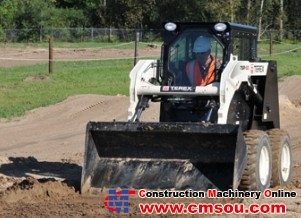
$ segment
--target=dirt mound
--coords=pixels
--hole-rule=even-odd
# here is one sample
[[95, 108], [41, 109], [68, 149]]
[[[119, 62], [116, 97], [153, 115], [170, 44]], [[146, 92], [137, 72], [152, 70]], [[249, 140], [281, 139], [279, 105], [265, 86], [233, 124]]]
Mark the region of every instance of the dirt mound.
[[[294, 153], [293, 158], [294, 163], [300, 165], [301, 163], [301, 136], [300, 132], [301, 126], [301, 89], [298, 87], [301, 82], [301, 76], [295, 76], [284, 78], [279, 84], [279, 89], [280, 97], [279, 95], [280, 109], [280, 114], [281, 128], [286, 129], [289, 133], [292, 141]], [[300, 172], [297, 176], [301, 176]]]
[[34, 76], [30, 76], [24, 79], [26, 80], [23, 80], [27, 82], [38, 81], [46, 81], [50, 80], [50, 77], [49, 76], [41, 75], [38, 75]]
[[[1, 164], [0, 171], [0, 175], [3, 174], [7, 176], [6, 178], [19, 178], [21, 179], [27, 177], [34, 177], [40, 179], [47, 179], [52, 178], [58, 181], [63, 181], [70, 186], [72, 186], [78, 192], [80, 188], [81, 167], [77, 164], [62, 160], [61, 162], [38, 161], [35, 157], [9, 157], [7, 161]], [[3, 182], [0, 191], [3, 190], [11, 185], [11, 182]]]
[[[38, 179], [31, 177], [26, 177], [28, 178], [18, 180], [11, 186], [4, 191], [0, 193], [0, 216], [3, 217], [80, 217], [85, 216], [92, 217], [96, 216], [103, 217], [107, 214], [103, 207], [101, 200], [100, 198], [86, 196], [86, 198], [82, 196], [71, 186], [71, 187], [63, 181], [58, 181], [53, 178], [48, 178]], [[3, 181], [3, 177], [0, 177], [0, 181]]]
[[53, 178], [46, 178], [36, 179], [32, 177], [28, 177], [26, 178], [14, 183], [14, 184], [6, 189], [2, 194], [2, 199], [4, 196], [7, 203], [23, 202], [30, 203], [37, 203], [46, 198], [49, 198], [49, 200], [54, 201], [60, 200], [66, 198], [66, 197], [71, 198], [75, 198], [77, 195], [73, 187], [70, 187], [65, 183], [61, 181], [58, 181]]
[[279, 84], [279, 94], [287, 96], [290, 101], [297, 106], [301, 106], [301, 92], [300, 85], [299, 85], [301, 82], [301, 76], [295, 75], [293, 76], [287, 77], [283, 79], [282, 80]]

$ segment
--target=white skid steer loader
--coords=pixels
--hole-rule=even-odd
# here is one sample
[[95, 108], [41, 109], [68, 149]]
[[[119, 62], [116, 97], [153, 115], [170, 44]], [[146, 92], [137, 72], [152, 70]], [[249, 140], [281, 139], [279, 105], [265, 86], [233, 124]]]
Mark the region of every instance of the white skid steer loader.
[[[163, 24], [164, 38], [160, 60], [140, 60], [130, 72], [130, 106], [128, 112], [128, 122], [91, 122], [87, 123], [85, 151], [81, 185], [82, 192], [92, 191], [104, 188], [118, 188], [179, 189], [206, 190], [213, 188], [220, 190], [234, 189], [247, 190], [263, 190], [272, 186], [291, 183], [292, 158], [290, 138], [287, 132], [280, 129], [277, 75], [277, 66], [275, 61], [264, 61], [257, 58], [257, 31], [255, 27], [226, 22], [222, 23], [174, 23], [168, 22]], [[211, 59], [216, 58], [213, 79], [210, 83], [203, 86], [194, 84], [192, 75], [187, 64], [195, 59], [196, 53], [195, 43], [199, 37], [206, 38], [210, 44]], [[160, 115], [159, 122], [142, 122], [141, 113], [154, 103], [160, 103]], [[203, 43], [198, 44], [199, 49], [208, 46]]]

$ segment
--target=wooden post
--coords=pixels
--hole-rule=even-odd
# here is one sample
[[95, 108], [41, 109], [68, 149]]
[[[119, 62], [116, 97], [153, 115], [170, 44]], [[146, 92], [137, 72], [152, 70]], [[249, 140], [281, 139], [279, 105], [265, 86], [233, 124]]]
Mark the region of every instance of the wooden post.
[[135, 47], [134, 62], [134, 67], [136, 65], [137, 61], [138, 54], [138, 50], [139, 36], [139, 32], [136, 32]]
[[269, 55], [271, 56], [272, 55], [273, 45], [272, 36], [272, 32], [270, 32], [270, 37], [269, 42], [270, 40], [270, 44], [269, 48], [270, 46], [269, 51]]
[[54, 37], [50, 36], [49, 41], [49, 74], [53, 73], [53, 38]]

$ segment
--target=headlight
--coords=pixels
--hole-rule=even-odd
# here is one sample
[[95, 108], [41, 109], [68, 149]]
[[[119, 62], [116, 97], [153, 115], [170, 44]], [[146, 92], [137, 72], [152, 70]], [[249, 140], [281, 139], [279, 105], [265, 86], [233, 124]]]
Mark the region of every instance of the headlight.
[[177, 27], [177, 25], [176, 24], [172, 22], [169, 22], [164, 25], [165, 30], [170, 31], [174, 31]]
[[225, 31], [227, 27], [225, 23], [218, 23], [214, 25], [214, 29], [219, 32], [221, 32]]

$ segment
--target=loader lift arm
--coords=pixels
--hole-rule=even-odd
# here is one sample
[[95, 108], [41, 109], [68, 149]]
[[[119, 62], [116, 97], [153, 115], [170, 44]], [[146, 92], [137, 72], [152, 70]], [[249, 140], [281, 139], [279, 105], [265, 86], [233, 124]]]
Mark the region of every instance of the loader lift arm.
[[139, 122], [143, 111], [147, 108], [149, 107], [149, 103], [150, 97], [148, 96], [143, 96], [143, 95], [139, 97], [139, 101], [136, 108], [135, 113], [129, 121], [130, 122]]

